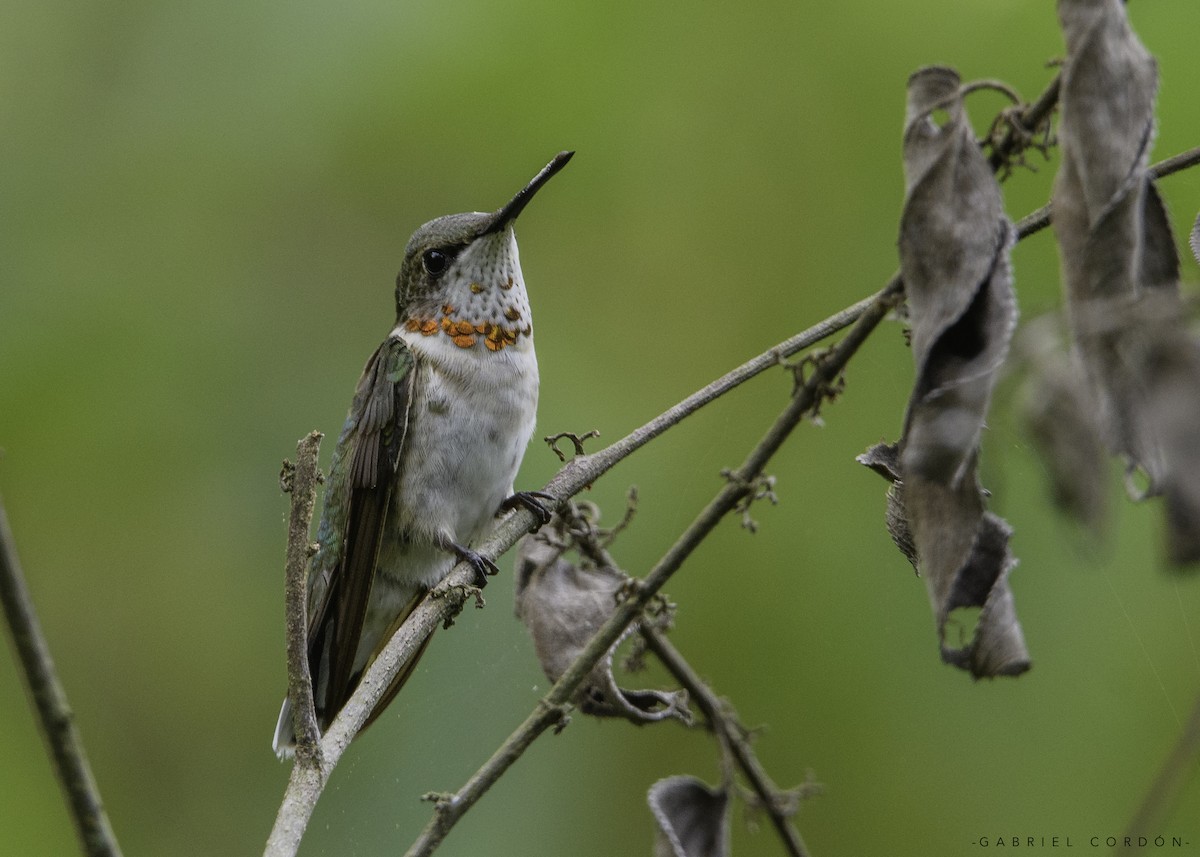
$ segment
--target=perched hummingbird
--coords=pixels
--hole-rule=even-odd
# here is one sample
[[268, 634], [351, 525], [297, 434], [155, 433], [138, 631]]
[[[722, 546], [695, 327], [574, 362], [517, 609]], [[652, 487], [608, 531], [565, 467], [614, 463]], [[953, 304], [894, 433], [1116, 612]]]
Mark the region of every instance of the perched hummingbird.
[[[421, 226], [409, 240], [396, 284], [396, 325], [366, 364], [333, 455], [317, 537], [319, 547], [309, 569], [308, 652], [318, 723], [325, 731], [358, 685], [362, 673], [420, 601], [461, 559], [471, 563], [482, 585], [496, 566], [471, 549], [501, 510], [525, 505], [547, 521], [550, 515], [539, 492], [513, 493], [513, 482], [534, 428], [539, 389], [530, 309], [512, 224], [539, 189], [568, 162], [574, 152], [562, 152], [495, 213], [466, 213], [437, 218]], [[291, 706], [286, 698], [274, 733], [274, 751], [283, 759], [295, 748]], [[366, 723], [379, 716], [412, 672], [423, 646], [395, 679]]]

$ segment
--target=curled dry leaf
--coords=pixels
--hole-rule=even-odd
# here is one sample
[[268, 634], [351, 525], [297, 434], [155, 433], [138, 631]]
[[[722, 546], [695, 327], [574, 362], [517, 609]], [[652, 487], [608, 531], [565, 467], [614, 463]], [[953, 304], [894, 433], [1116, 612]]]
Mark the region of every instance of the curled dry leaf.
[[[951, 68], [933, 67], [920, 70], [910, 78], [904, 145], [907, 192], [900, 233], [901, 266], [908, 302], [916, 376], [900, 441], [894, 445], [880, 444], [858, 458], [893, 482], [887, 514], [889, 533], [926, 581], [936, 619], [943, 659], [979, 677], [1020, 674], [1030, 665], [1007, 579], [1015, 563], [1008, 550], [1009, 526], [986, 509], [976, 473], [979, 442], [996, 375], [1007, 353], [1017, 316], [1008, 261], [1015, 231], [1003, 213], [999, 190], [974, 138], [959, 93], [960, 79]], [[974, 626], [955, 638], [960, 618], [978, 609]]]
[[[914, 568], [925, 577], [937, 623], [942, 660], [970, 672], [975, 678], [1020, 675], [1031, 666], [1007, 577], [1016, 564], [1007, 547], [1012, 528], [1001, 518], [984, 509], [984, 495], [973, 478], [951, 489], [912, 475], [907, 482], [900, 479], [898, 444], [878, 444], [870, 448], [856, 459], [893, 482], [888, 494], [886, 521], [889, 535]], [[972, 629], [968, 617], [978, 608]]]
[[[934, 67], [920, 70], [910, 78], [904, 150], [907, 189], [898, 242], [911, 326], [916, 379], [905, 422], [901, 454], [905, 475], [917, 473], [937, 482], [954, 485], [965, 478], [976, 451], [996, 374], [1006, 355], [1017, 317], [1008, 258], [1016, 233], [1002, 211], [999, 188], [976, 143], [958, 92], [960, 81], [953, 69]], [[940, 125], [931, 117], [941, 111], [948, 118]]]
[[[563, 549], [536, 535], [526, 535], [518, 545], [516, 564], [516, 613], [531, 633], [537, 655], [545, 673], [551, 681], [557, 681], [582, 652], [596, 632], [614, 612], [621, 593], [631, 581], [621, 570], [608, 567], [582, 568], [563, 557]], [[692, 720], [685, 691], [627, 690], [618, 686], [613, 671], [614, 644], [593, 670], [578, 692], [576, 703], [584, 713], [600, 717], [623, 717], [639, 724], [673, 718], [690, 724]], [[621, 639], [638, 629], [635, 622]]]
[[1060, 144], [1062, 159], [1053, 194], [1053, 226], [1059, 244], [1071, 332], [1105, 418], [1111, 445], [1143, 467], [1156, 482], [1162, 470], [1156, 454], [1139, 431], [1137, 402], [1141, 388], [1138, 352], [1144, 348], [1148, 327], [1130, 322], [1149, 291], [1174, 291], [1178, 273], [1165, 213], [1146, 172], [1154, 128], [1153, 109], [1157, 78], [1156, 64], [1130, 30], [1121, 0], [1063, 0], [1058, 6], [1069, 56], [1062, 71]]
[[1195, 342], [1185, 328], [1178, 292], [1180, 266], [1166, 210], [1146, 168], [1154, 130], [1154, 102], [1157, 83], [1157, 65], [1130, 29], [1121, 0], [1059, 0], [1059, 13], [1069, 54], [1062, 73], [1060, 142], [1063, 157], [1053, 197], [1053, 223], [1060, 250], [1071, 331], [1111, 448], [1147, 474], [1150, 484], [1146, 495], [1165, 495], [1171, 558], [1178, 563], [1200, 560], [1200, 432], [1200, 369]]
[[727, 788], [714, 789], [692, 776], [675, 776], [658, 781], [649, 790], [647, 800], [659, 828], [655, 851], [656, 857], [727, 857], [730, 853], [729, 837], [730, 799]]

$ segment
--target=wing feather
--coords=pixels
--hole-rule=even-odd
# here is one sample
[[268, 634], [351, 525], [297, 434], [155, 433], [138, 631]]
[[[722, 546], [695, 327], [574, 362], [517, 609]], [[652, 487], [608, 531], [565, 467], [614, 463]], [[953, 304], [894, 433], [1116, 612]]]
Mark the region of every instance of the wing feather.
[[378, 555], [398, 474], [398, 468], [406, 436], [414, 378], [413, 357], [402, 341], [393, 337], [384, 342], [367, 363], [334, 455], [318, 537], [321, 546], [310, 574], [309, 658], [322, 730], [327, 727], [353, 691], [356, 678], [354, 663], [371, 594]]

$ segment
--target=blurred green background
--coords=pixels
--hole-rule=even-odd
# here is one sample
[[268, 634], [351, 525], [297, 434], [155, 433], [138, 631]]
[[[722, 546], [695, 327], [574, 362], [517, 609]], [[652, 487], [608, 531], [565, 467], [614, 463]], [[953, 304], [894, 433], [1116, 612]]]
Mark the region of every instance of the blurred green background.
[[[1062, 43], [1050, 2], [773, 2], [740, 11], [725, 3], [377, 2], [49, 3], [0, 5], [0, 482], [28, 578], [126, 855], [254, 854], [262, 849], [288, 775], [268, 746], [285, 683], [281, 591], [286, 502], [277, 485], [279, 463], [310, 428], [336, 435], [362, 364], [391, 324], [393, 279], [409, 232], [437, 214], [499, 206], [560, 148], [579, 152], [519, 222], [543, 375], [539, 434], [597, 428], [611, 442], [734, 365], [880, 287], [895, 268], [904, 82], [918, 65], [951, 63], [966, 77], [1003, 77], [1032, 98], [1047, 84]], [[887, 324], [849, 368], [845, 397], [825, 410], [825, 428], [803, 427], [773, 464], [781, 504], [756, 506], [757, 536], [727, 521], [668, 587], [679, 608], [675, 642], [750, 724], [768, 724], [756, 747], [781, 785], [815, 777], [826, 793], [804, 804], [797, 822], [815, 856], [975, 854], [979, 836], [1070, 836], [1073, 845], [1122, 832], [1200, 691], [1200, 581], [1162, 572], [1158, 505], [1121, 503], [1103, 545], [1094, 544], [1050, 512], [1040, 467], [1002, 400], [986, 437], [984, 475], [1022, 561], [1011, 581], [1036, 667], [1022, 679], [978, 683], [939, 662], [926, 593], [883, 530], [884, 483], [852, 459], [870, 443], [897, 435], [912, 371], [898, 326]], [[510, 558], [480, 612], [470, 611], [434, 644], [402, 696], [344, 758], [316, 812], [303, 855], [400, 854], [430, 815], [419, 794], [458, 787], [548, 688], [513, 612]], [[712, 742], [672, 724], [646, 728], [577, 718], [562, 735], [542, 739], [446, 840], [443, 855], [649, 854], [653, 835], [645, 789], [671, 773], [719, 776]], [[616, 521], [629, 484], [641, 489], [639, 516], [614, 549], [631, 572], [645, 573], [784, 406], [791, 381], [779, 370], [736, 391], [623, 464], [589, 494]], [[75, 842], [11, 656], [0, 657], [0, 854], [71, 854]], [[1135, 24], [1163, 71], [1156, 159], [1200, 143], [1196, 0], [1130, 3]], [[1058, 305], [1057, 261], [1049, 232], [1016, 248], [1017, 285], [1026, 318]], [[1053, 165], [1013, 176], [1004, 191], [1014, 219], [1043, 204]], [[1192, 781], [1164, 830], [1200, 853], [1200, 782]], [[1181, 237], [1200, 206], [1200, 171], [1163, 181]], [[752, 834], [737, 815], [735, 855], [782, 853], [769, 827]], [[533, 443], [518, 484], [534, 489], [556, 472], [555, 457]], [[968, 104], [979, 129], [1004, 102], [986, 92]]]

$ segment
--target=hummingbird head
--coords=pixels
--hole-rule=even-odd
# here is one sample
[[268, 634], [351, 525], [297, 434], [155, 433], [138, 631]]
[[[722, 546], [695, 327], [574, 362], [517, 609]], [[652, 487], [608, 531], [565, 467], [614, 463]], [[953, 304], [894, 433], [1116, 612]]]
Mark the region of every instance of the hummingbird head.
[[470, 348], [480, 340], [493, 352], [515, 343], [518, 337], [531, 335], [531, 317], [513, 227], [514, 221], [537, 191], [568, 162], [574, 152], [561, 152], [505, 205], [493, 213], [464, 213], [441, 217], [421, 225], [409, 240], [396, 286], [397, 323], [427, 336], [448, 335], [459, 347]]

